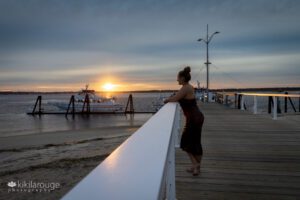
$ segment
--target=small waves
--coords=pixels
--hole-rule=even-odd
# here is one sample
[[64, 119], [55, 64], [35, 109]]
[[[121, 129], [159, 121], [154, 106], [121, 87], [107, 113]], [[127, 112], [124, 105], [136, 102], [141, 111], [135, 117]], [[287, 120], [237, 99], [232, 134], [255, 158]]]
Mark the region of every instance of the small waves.
[[118, 135], [120, 136], [104, 137], [100, 137], [88, 139], [82, 140], [73, 141], [61, 143], [55, 144], [49, 144], [38, 146], [27, 147], [17, 148], [0, 149], [0, 153], [9, 152], [21, 152], [31, 150], [37, 150], [44, 149], [52, 147], [56, 147], [72, 145], [79, 144], [96, 141], [108, 139], [119, 138], [127, 137], [130, 135]]

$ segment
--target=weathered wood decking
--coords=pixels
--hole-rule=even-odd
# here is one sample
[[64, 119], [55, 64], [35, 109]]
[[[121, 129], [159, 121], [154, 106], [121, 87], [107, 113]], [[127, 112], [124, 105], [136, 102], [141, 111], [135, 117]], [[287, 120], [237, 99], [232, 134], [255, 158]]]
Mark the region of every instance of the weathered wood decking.
[[272, 120], [271, 115], [255, 115], [249, 112], [228, 108], [219, 104], [212, 103], [199, 105], [205, 116], [205, 119], [202, 136], [202, 142], [204, 150], [204, 154], [201, 167], [201, 174], [197, 177], [193, 177], [184, 170], [191, 164], [185, 153], [178, 149], [176, 151], [176, 183], [177, 199], [182, 200], [205, 199], [240, 199], [244, 200], [251, 199], [300, 199], [300, 115], [278, 117], [278, 120]]

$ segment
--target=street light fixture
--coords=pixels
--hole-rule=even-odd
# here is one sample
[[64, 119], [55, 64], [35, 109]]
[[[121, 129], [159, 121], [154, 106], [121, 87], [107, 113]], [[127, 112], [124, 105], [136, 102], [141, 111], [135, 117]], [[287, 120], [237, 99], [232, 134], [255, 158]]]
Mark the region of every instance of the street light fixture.
[[199, 38], [197, 41], [200, 42], [202, 41], [206, 43], [206, 62], [203, 64], [206, 64], [207, 72], [207, 86], [206, 90], [207, 94], [207, 103], [209, 100], [209, 64], [212, 64], [209, 61], [209, 44], [213, 37], [215, 35], [221, 33], [218, 31], [215, 32], [209, 36], [208, 29], [208, 23], [207, 25], [207, 34], [206, 39]]

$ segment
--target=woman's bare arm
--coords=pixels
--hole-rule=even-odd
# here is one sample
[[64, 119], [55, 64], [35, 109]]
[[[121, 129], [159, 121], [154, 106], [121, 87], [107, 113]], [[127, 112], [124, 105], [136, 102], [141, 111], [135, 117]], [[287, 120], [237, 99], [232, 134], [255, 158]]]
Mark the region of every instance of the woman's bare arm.
[[185, 97], [187, 93], [187, 88], [183, 86], [175, 95], [170, 97], [163, 102], [165, 103], [172, 102], [176, 102]]

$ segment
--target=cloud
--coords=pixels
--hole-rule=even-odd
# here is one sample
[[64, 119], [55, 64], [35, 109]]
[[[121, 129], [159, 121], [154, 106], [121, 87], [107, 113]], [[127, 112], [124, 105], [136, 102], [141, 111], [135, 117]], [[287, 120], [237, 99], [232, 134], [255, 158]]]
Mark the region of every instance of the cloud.
[[[143, 1], [133, 0], [126, 1], [116, 0], [98, 1], [62, 0], [46, 1], [30, 0], [26, 1], [4, 0], [0, 2], [0, 81], [4, 86], [10, 83], [47, 83], [51, 84], [54, 80], [45, 74], [50, 73], [57, 77], [56, 84], [66, 84], [79, 79], [84, 82], [108, 75], [114, 75], [127, 82], [141, 82], [140, 84], [150, 84], [151, 80], [175, 88], [174, 81], [177, 71], [185, 65], [190, 65], [194, 67], [195, 77], [205, 79], [205, 69], [201, 74], [197, 75], [205, 60], [205, 44], [195, 41], [206, 36], [206, 23], [210, 24], [210, 33], [217, 30], [221, 32], [213, 38], [210, 47], [210, 58], [215, 65], [230, 68], [229, 74], [238, 79], [242, 77], [252, 76], [257, 77], [263, 73], [269, 81], [280, 74], [275, 70], [279, 65], [286, 66], [287, 70], [278, 70], [288, 79], [300, 78], [298, 67], [298, 57], [300, 53], [300, 28], [298, 24], [300, 2], [289, 0], [276, 0], [271, 2], [267, 0], [256, 0], [252, 1], [216, 0], [207, 1], [201, 0], [182, 1], [178, 0], [147, 0]], [[255, 80], [254, 77], [253, 82], [264, 84], [264, 79]], [[223, 80], [220, 76], [218, 80], [220, 86]], [[246, 85], [252, 85], [250, 80]], [[294, 84], [299, 82], [290, 80]]]

